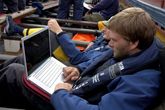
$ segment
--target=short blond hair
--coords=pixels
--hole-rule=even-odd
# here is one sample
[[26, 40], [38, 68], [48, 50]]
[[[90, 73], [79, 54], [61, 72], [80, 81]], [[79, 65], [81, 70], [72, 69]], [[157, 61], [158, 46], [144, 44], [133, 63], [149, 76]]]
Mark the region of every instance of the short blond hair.
[[109, 29], [116, 32], [121, 35], [125, 37], [125, 39], [127, 39], [132, 42], [140, 41], [139, 42], [138, 49], [144, 49], [148, 48], [151, 44], [154, 38], [156, 31], [156, 27], [154, 22], [151, 17], [147, 12], [140, 8], [136, 7], [130, 7], [132, 8], [128, 8], [120, 12], [114, 16], [113, 16], [109, 22]]

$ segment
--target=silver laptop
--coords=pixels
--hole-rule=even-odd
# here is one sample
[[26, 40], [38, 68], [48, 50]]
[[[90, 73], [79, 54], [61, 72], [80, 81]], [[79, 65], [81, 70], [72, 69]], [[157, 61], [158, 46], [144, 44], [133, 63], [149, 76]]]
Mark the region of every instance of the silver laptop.
[[50, 94], [52, 94], [54, 91], [55, 85], [60, 82], [63, 82], [63, 74], [62, 70], [64, 66], [65, 67], [67, 66], [65, 65], [53, 57], [52, 55], [50, 41], [50, 32], [48, 28], [48, 26], [40, 31], [37, 32], [29, 36], [24, 37], [20, 40], [22, 40], [22, 45], [24, 57], [24, 61], [26, 70], [27, 79], [33, 83], [35, 84], [46, 92]]

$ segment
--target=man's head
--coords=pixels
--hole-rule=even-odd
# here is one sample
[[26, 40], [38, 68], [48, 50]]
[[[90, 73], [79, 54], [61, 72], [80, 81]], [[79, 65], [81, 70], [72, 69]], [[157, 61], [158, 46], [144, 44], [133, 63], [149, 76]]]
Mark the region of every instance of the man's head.
[[155, 24], [149, 14], [142, 9], [141, 8], [133, 7], [132, 8], [128, 8], [120, 12], [111, 18], [106, 24], [107, 24], [106, 26], [110, 31], [109, 40], [110, 40], [109, 44], [112, 48], [114, 51], [114, 57], [118, 58], [119, 57], [123, 57], [137, 52], [141, 50], [143, 50], [149, 47], [151, 44], [154, 38], [155, 33], [156, 31]]

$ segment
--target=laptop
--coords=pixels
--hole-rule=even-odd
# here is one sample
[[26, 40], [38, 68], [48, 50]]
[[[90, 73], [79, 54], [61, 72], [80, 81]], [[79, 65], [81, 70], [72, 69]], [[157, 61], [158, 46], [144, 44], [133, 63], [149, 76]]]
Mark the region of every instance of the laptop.
[[32, 83], [36, 85], [41, 89], [42, 89], [50, 95], [54, 92], [55, 85], [60, 82], [63, 82], [63, 70], [62, 72], [63, 67], [67, 67], [63, 63], [59, 61], [52, 56], [51, 46], [50, 39], [50, 32], [48, 28], [48, 27], [45, 28], [29, 36], [24, 37], [21, 39], [22, 43], [22, 47], [23, 51], [25, 68], [26, 70], [26, 74], [27, 80], [31, 81]]

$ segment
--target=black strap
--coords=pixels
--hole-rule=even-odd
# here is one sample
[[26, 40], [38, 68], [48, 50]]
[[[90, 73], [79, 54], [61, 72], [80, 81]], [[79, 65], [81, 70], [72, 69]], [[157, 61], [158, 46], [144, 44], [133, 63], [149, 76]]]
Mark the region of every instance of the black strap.
[[29, 27], [26, 32], [26, 37], [29, 33], [29, 29], [30, 31]]

